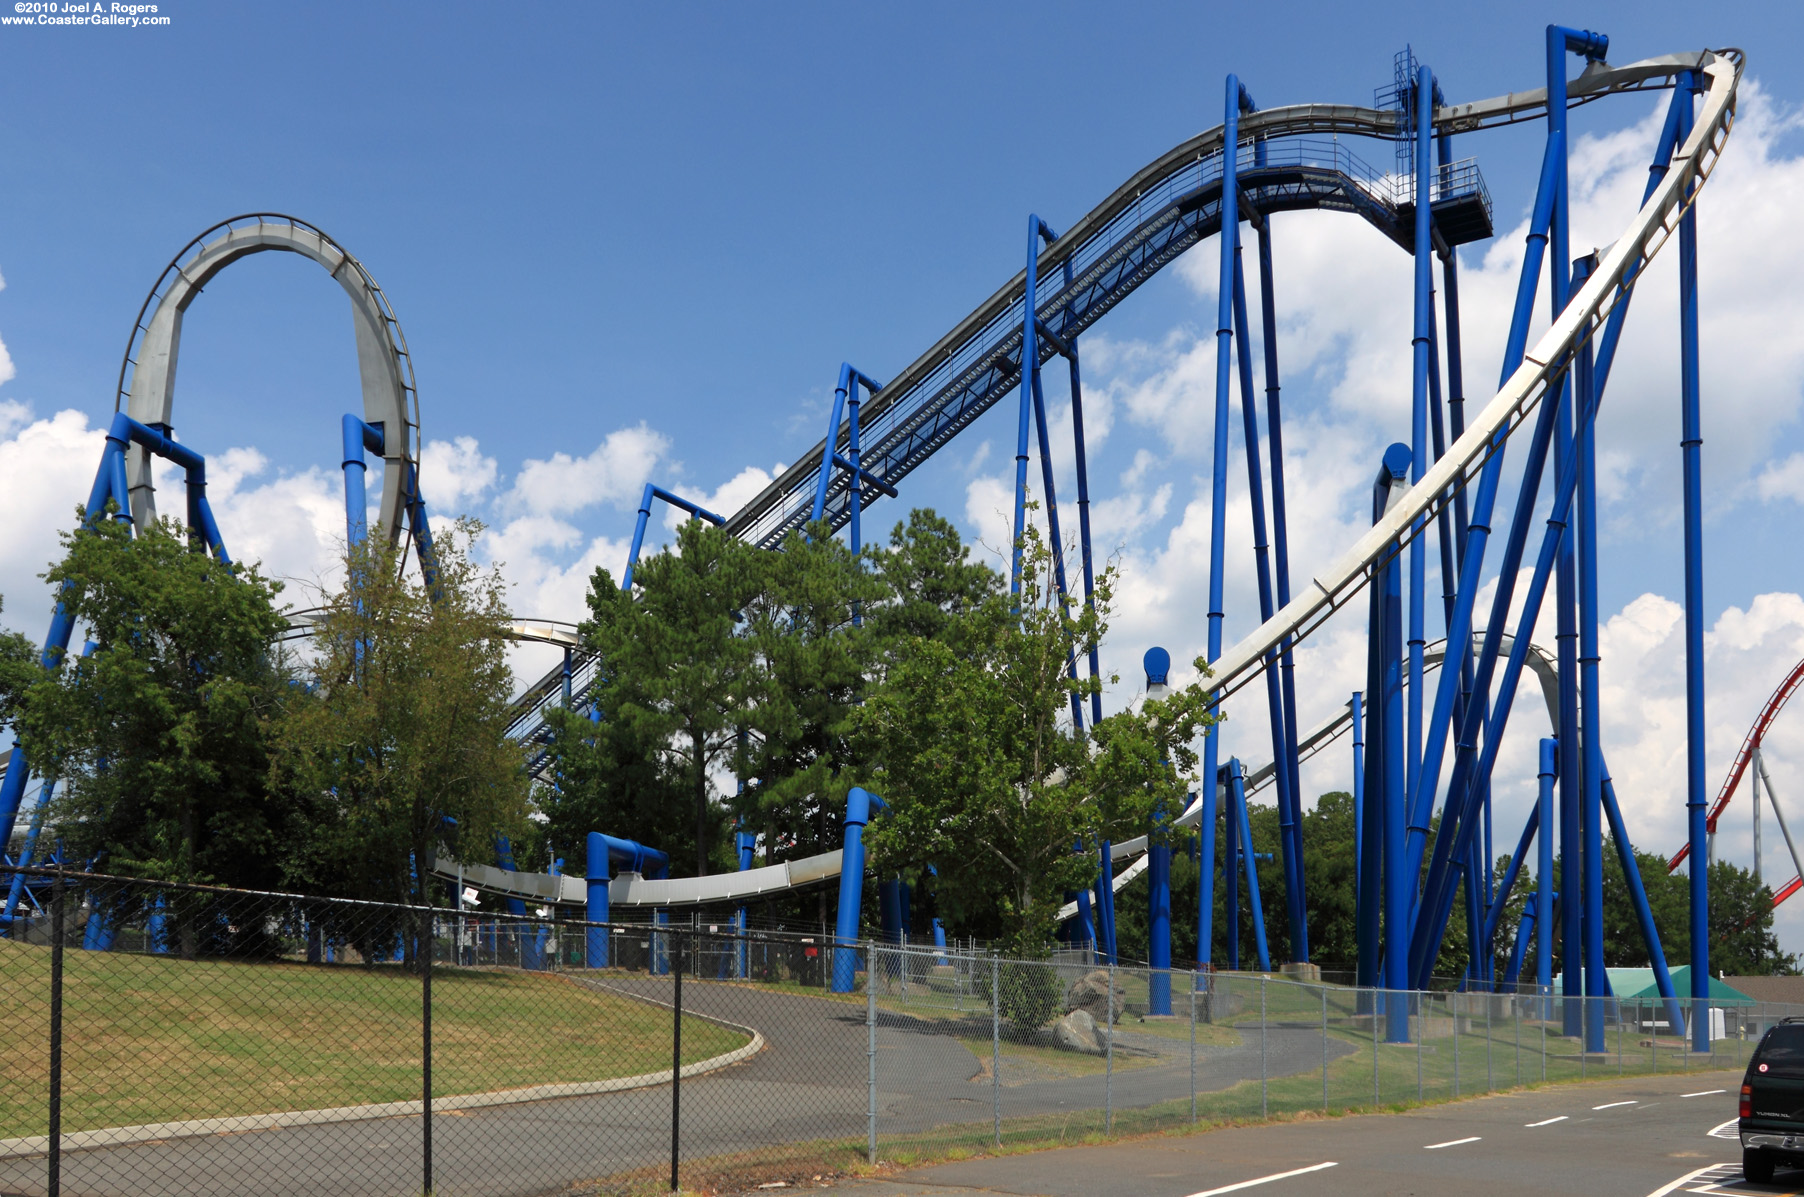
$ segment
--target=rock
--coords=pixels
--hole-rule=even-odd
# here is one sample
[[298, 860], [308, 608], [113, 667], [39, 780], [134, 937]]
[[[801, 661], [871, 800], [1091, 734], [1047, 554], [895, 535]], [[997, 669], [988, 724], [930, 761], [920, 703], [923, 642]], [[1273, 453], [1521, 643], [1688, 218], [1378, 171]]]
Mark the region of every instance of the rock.
[[1053, 1025], [1052, 1032], [1055, 1044], [1060, 1048], [1085, 1054], [1101, 1055], [1107, 1052], [1095, 1022], [1086, 1011], [1080, 1009], [1071, 1011]]
[[[1074, 982], [1068, 991], [1065, 1004], [1067, 1011], [1084, 1011], [1094, 1022], [1107, 1024], [1110, 1013], [1110, 983], [1108, 970], [1095, 970]], [[1113, 1015], [1118, 1023], [1126, 1005], [1126, 991], [1117, 983], [1114, 988]]]

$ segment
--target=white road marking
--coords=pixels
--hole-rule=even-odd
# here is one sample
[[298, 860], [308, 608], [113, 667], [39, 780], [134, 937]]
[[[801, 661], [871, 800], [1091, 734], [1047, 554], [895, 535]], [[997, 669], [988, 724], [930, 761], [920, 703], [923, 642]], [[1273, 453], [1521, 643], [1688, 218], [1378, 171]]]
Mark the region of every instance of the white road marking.
[[1563, 1115], [1554, 1117], [1536, 1123], [1524, 1124], [1528, 1128], [1535, 1128], [1550, 1125], [1561, 1121], [1568, 1120], [1568, 1116]]
[[1188, 1197], [1213, 1197], [1288, 1178], [1320, 1171], [1337, 1166], [1337, 1162], [1325, 1162], [1319, 1164], [1241, 1182], [1192, 1194]]
[[1729, 1164], [1716, 1164], [1699, 1168], [1672, 1181], [1650, 1193], [1646, 1197], [1665, 1197], [1693, 1181], [1716, 1169], [1725, 1168], [1734, 1168]]
[[[1733, 1140], [1739, 1142], [1738, 1126], [1739, 1118], [1725, 1121], [1707, 1132], [1708, 1136]], [[1722, 1133], [1731, 1128], [1737, 1128], [1735, 1132], [1727, 1134]]]
[[1724, 1089], [1713, 1089], [1711, 1090], [1681, 1094], [1680, 1097], [1685, 1098], [1690, 1098], [1702, 1096], [1722, 1094], [1728, 1091]]
[[1433, 1150], [1466, 1144], [1473, 1142], [1480, 1141], [1481, 1137], [1477, 1136], [1463, 1138], [1454, 1140], [1425, 1146], [1423, 1150]]
[[1638, 1104], [1636, 1100], [1625, 1100], [1592, 1107], [1593, 1111], [1598, 1111]]

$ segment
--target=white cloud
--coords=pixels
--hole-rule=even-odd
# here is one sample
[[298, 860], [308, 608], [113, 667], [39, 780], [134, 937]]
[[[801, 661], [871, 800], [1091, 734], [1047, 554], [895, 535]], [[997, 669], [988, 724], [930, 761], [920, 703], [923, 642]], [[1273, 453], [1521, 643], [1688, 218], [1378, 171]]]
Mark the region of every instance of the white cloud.
[[500, 504], [504, 510], [541, 515], [567, 515], [604, 503], [618, 504], [637, 499], [654, 466], [669, 451], [669, 439], [643, 424], [613, 431], [589, 454], [578, 459], [559, 451], [546, 460], [528, 460], [515, 478], [512, 487]]
[[432, 508], [442, 513], [458, 515], [467, 514], [471, 505], [483, 500], [496, 483], [498, 470], [495, 459], [482, 454], [477, 439], [470, 436], [456, 436], [452, 441], [428, 440], [421, 453], [421, 488]]
[[[755, 466], [748, 466], [711, 492], [703, 493], [679, 492], [683, 497], [716, 514], [729, 518], [770, 484], [775, 474]], [[686, 511], [665, 504], [664, 527], [673, 530], [690, 517]], [[780, 473], [783, 467], [780, 462], [775, 469]]]
[[53, 601], [49, 590], [39, 577], [61, 553], [58, 533], [74, 528], [76, 507], [87, 499], [104, 446], [104, 431], [89, 426], [86, 416], [74, 410], [63, 410], [46, 419], [31, 419], [28, 406], [11, 401], [0, 405], [0, 479], [4, 479], [6, 519], [0, 522], [0, 596], [5, 596], [5, 625], [37, 639], [44, 633]]

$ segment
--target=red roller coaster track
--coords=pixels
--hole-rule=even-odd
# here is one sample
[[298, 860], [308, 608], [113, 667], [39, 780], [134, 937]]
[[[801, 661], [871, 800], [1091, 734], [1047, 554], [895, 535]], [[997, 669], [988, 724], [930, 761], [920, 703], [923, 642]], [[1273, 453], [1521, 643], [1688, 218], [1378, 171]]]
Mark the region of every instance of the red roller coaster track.
[[[1804, 680], [1804, 661], [1800, 661], [1788, 674], [1767, 700], [1746, 736], [1733, 762], [1729, 773], [1707, 815], [1707, 828], [1710, 833], [1715, 833], [1719, 817], [1729, 803], [1742, 780], [1755, 750], [1759, 748], [1769, 726]], [[1774, 895], [1775, 907], [1804, 887], [1804, 876], [1793, 879]], [[1676, 870], [1689, 854], [1688, 843], [1669, 860], [1669, 871]]]

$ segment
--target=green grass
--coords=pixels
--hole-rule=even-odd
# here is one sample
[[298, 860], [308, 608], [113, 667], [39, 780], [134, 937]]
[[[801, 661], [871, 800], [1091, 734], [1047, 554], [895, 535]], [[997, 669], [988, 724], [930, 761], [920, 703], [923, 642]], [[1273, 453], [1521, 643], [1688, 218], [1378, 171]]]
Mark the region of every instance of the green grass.
[[[65, 955], [63, 1128], [68, 1130], [416, 1099], [420, 1094], [421, 980], [396, 968], [178, 960], [167, 957], [69, 951]], [[643, 1074], [670, 1068], [670, 1011], [588, 987], [559, 974], [476, 971], [438, 967], [433, 972], [434, 1094], [443, 1096]], [[40, 1134], [47, 1130], [49, 949], [0, 940], [0, 1138]], [[743, 1046], [746, 1035], [688, 1016], [682, 1026], [686, 1064]]]

